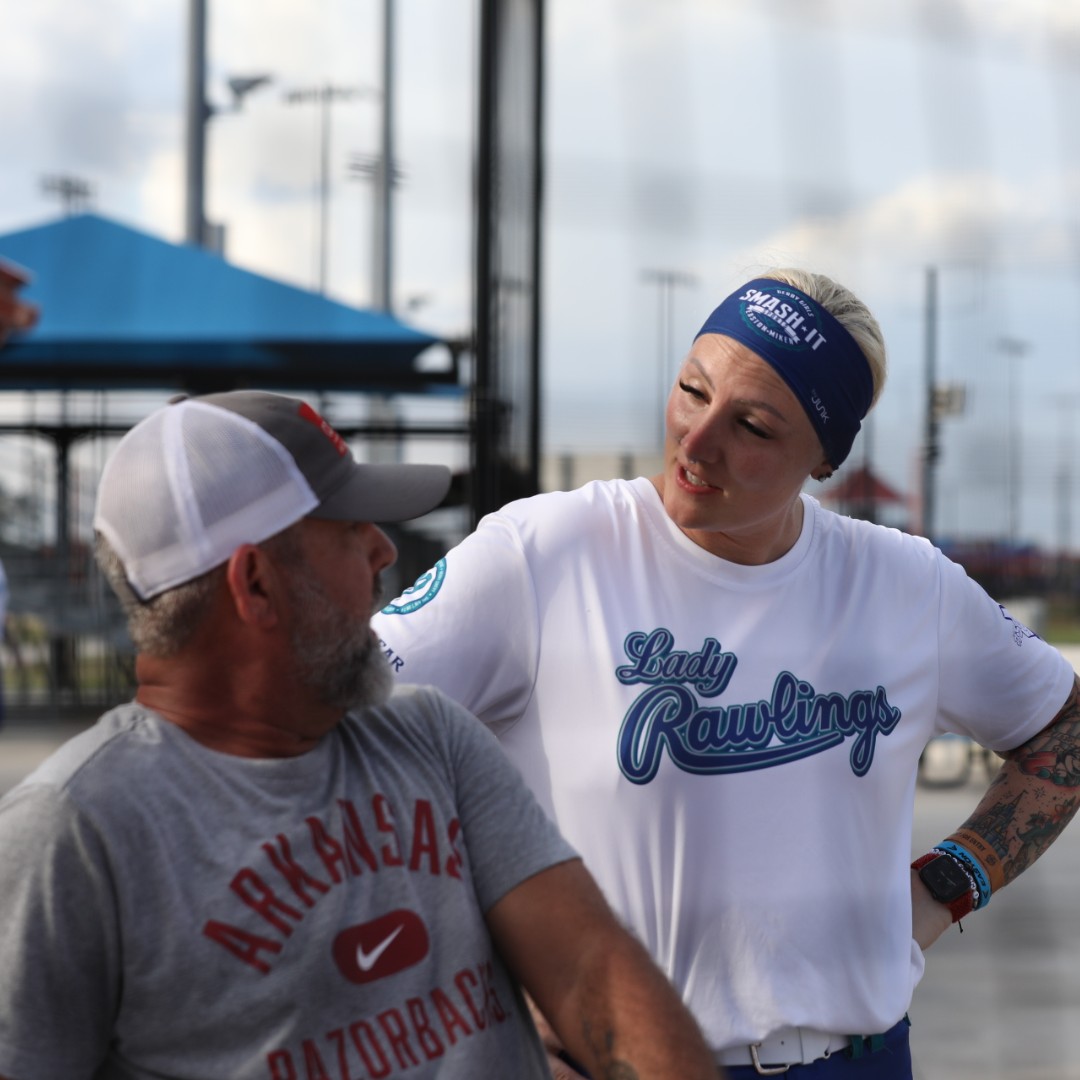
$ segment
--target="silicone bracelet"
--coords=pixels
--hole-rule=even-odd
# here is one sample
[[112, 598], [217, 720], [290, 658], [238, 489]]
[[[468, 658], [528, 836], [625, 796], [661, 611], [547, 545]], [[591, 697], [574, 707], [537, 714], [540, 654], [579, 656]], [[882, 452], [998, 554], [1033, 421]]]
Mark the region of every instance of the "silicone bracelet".
[[974, 877], [979, 896], [977, 909], [984, 908], [990, 901], [992, 890], [990, 880], [979, 861], [965, 848], [951, 840], [945, 840], [936, 845], [935, 850], [954, 856]]

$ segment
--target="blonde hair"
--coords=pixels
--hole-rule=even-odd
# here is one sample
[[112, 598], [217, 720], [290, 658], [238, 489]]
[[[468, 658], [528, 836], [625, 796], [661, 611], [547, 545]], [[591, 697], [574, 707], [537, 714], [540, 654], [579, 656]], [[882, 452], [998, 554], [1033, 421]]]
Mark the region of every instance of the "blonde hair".
[[805, 293], [827, 310], [848, 332], [856, 342], [865, 357], [872, 374], [873, 390], [870, 408], [876, 403], [885, 385], [887, 374], [887, 359], [885, 342], [879, 323], [864, 303], [850, 290], [823, 274], [797, 268], [773, 268], [762, 273], [758, 276], [783, 282]]

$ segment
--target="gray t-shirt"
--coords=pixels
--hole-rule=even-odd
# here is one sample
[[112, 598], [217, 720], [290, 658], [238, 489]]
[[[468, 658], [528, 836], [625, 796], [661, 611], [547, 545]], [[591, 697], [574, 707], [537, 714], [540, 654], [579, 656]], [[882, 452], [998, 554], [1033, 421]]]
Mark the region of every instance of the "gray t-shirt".
[[547, 1077], [544, 1057], [519, 994], [489, 939], [483, 913], [531, 874], [576, 856], [533, 800], [492, 736], [470, 715], [433, 689], [402, 688], [387, 706], [347, 719], [314, 750], [298, 758], [255, 760], [211, 751], [136, 703], [117, 708], [63, 747], [0, 802], [0, 1073], [17, 1080], [295, 1080], [382, 1077]]

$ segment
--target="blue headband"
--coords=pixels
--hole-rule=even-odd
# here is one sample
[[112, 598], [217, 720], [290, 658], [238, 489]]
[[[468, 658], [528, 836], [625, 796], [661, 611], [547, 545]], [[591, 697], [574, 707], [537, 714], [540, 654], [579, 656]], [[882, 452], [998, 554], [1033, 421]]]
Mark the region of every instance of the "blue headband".
[[869, 364], [854, 338], [825, 308], [797, 288], [773, 279], [754, 279], [729, 296], [712, 313], [694, 339], [710, 332], [738, 340], [769, 364], [786, 381], [807, 414], [834, 469], [847, 457], [873, 396], [873, 380]]

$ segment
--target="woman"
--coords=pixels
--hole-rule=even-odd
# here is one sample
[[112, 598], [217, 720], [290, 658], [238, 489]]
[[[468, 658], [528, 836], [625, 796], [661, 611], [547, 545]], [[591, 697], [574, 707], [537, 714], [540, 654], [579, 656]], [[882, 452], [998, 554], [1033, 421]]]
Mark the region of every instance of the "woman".
[[[923, 949], [1028, 865], [1073, 815], [1078, 774], [1048, 775], [1075, 751], [1080, 717], [1075, 673], [1059, 654], [1018, 623], [924, 539], [828, 512], [801, 490], [807, 478], [824, 479], [842, 464], [885, 379], [885, 351], [878, 323], [855, 295], [821, 275], [786, 269], [749, 282], [712, 312], [683, 362], [669, 399], [663, 473], [651, 480], [610, 481], [515, 502], [492, 516], [375, 621], [399, 678], [436, 684], [487, 721], [626, 921], [677, 985], [732, 1078], [789, 1070], [791, 1076], [911, 1077], [905, 1013], [923, 969]], [[965, 827], [908, 869], [918, 756], [931, 738], [948, 731], [967, 734], [1009, 758]], [[1036, 845], [997, 825], [1007, 810], [1018, 823], [1037, 811], [1050, 823]]]

